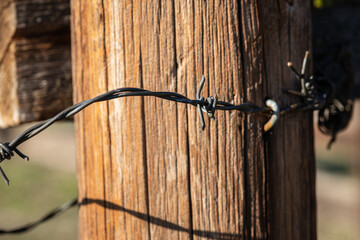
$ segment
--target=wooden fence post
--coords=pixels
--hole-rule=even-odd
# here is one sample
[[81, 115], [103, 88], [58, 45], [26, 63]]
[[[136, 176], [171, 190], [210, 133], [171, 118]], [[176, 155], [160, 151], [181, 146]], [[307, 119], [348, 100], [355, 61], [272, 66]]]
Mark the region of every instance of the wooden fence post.
[[[79, 238], [85, 239], [316, 239], [315, 166], [314, 162], [312, 112], [298, 112], [282, 116], [270, 135], [263, 134], [263, 126], [267, 119], [259, 115], [217, 111], [215, 123], [207, 121], [207, 128], [202, 132], [196, 108], [149, 97], [136, 97], [116, 100], [91, 106], [76, 117], [77, 156], [79, 196]], [[217, 94], [219, 99], [235, 103], [252, 102], [262, 106], [265, 96], [274, 97], [281, 107], [300, 99], [284, 94], [283, 88], [295, 88], [300, 86], [285, 64], [290, 60], [300, 67], [304, 53], [310, 48], [310, 1], [251, 1], [160, 1], [72, 0], [72, 47], [74, 91], [75, 102], [92, 97], [109, 90], [121, 87], [137, 87], [157, 91], [175, 91], [194, 99], [202, 74], [207, 80], [203, 93], [204, 97]]]

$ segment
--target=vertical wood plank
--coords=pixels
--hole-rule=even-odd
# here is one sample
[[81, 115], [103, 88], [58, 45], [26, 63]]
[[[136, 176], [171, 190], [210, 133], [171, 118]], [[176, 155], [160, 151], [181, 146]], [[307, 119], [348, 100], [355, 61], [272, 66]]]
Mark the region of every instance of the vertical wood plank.
[[[79, 213], [80, 228], [79, 233], [81, 239], [145, 239], [149, 237], [148, 208], [146, 165], [145, 159], [146, 153], [144, 148], [143, 101], [137, 98], [109, 102], [97, 105], [85, 112], [77, 120], [78, 140], [82, 137], [88, 141], [78, 141], [78, 163], [79, 195], [79, 200], [83, 203]], [[75, 97], [78, 101], [111, 89], [127, 86], [141, 87], [140, 56], [140, 47], [137, 36], [139, 29], [135, 30], [134, 23], [139, 16], [139, 3], [107, 1], [72, 1], [72, 24], [81, 27], [72, 33], [72, 43], [74, 47], [73, 56], [75, 63], [74, 73], [76, 90]]]
[[[190, 108], [188, 112], [189, 132], [189, 143], [190, 175], [193, 233], [194, 239], [203, 237], [210, 238], [240, 238], [242, 234], [244, 204], [241, 194], [243, 190], [243, 147], [242, 136], [243, 115], [236, 112], [216, 112], [217, 122], [207, 122], [208, 127], [202, 132], [197, 112]], [[240, 31], [238, 19], [238, 6], [236, 2], [204, 1], [178, 5], [179, 16], [176, 25], [181, 27], [183, 31], [177, 33], [177, 40], [185, 46], [183, 55], [185, 60], [180, 67], [186, 71], [187, 79], [187, 95], [194, 98], [202, 73], [206, 76], [207, 82], [202, 93], [204, 97], [217, 94], [225, 101], [239, 103], [243, 101], [243, 87], [240, 81], [242, 74], [240, 40]]]
[[0, 102], [0, 126], [7, 126], [9, 122], [16, 124], [20, 123], [19, 122], [19, 106], [17, 96], [16, 66], [15, 53], [15, 44], [11, 42], [16, 29], [16, 18], [15, 3], [11, 0], [5, 0], [0, 2], [0, 86], [1, 84], [0, 92], [0, 96], [6, 96], [6, 98], [2, 98]]
[[[150, 224], [150, 237], [162, 239], [188, 239], [191, 230], [190, 219], [188, 179], [187, 132], [186, 111], [184, 106], [166, 101], [153, 98], [146, 98], [144, 106], [144, 121], [146, 128], [145, 135], [146, 157], [148, 173], [149, 216], [164, 221], [164, 225]], [[141, 10], [141, 35], [139, 36], [141, 43], [142, 88], [161, 91], [185, 92], [184, 82], [177, 81], [178, 76], [175, 41], [176, 37], [176, 24], [174, 3], [170, 1], [142, 1]]]
[[[269, 193], [269, 213], [269, 221], [272, 232], [271, 239], [316, 239], [316, 213], [315, 190], [315, 171], [312, 112], [301, 112], [299, 113], [292, 113], [282, 117], [274, 129], [268, 141], [268, 161], [274, 160], [273, 164], [269, 162]], [[299, 70], [301, 66], [305, 51], [311, 49], [311, 31], [310, 1], [269, 1], [262, 9], [261, 16], [262, 22], [270, 23], [265, 27], [269, 30], [264, 31], [264, 52], [266, 75], [274, 77], [268, 77], [267, 86], [269, 96], [276, 96], [280, 105], [286, 105], [300, 100], [298, 98], [284, 93], [284, 89], [290, 88], [294, 89], [299, 88], [299, 83], [291, 71], [287, 69], [286, 63], [291, 60]], [[311, 75], [311, 62], [309, 70]]]
[[7, 52], [13, 36], [15, 32], [16, 28], [16, 15], [15, 4], [13, 0], [4, 0], [0, 2], [0, 63]]
[[[312, 140], [311, 113], [297, 113], [284, 117], [270, 134], [263, 134], [263, 126], [267, 119], [260, 115], [217, 111], [215, 123], [206, 120], [207, 128], [202, 132], [196, 108], [149, 97], [121, 99], [99, 104], [84, 111], [76, 120], [77, 131], [79, 198], [82, 203], [79, 212], [80, 239], [102, 238], [107, 239], [201, 239], [316, 239], [314, 180], [314, 161]], [[155, 91], [175, 91], [194, 99], [201, 76], [205, 74], [207, 81], [202, 92], [203, 97], [218, 95], [221, 100], [235, 103], [252, 102], [262, 106], [265, 96], [273, 97], [282, 106], [298, 100], [283, 94], [283, 88], [298, 86], [286, 67], [287, 60], [299, 65], [304, 53], [310, 46], [308, 4], [297, 1], [200, 1], [126, 1], [106, 0], [78, 1], [72, 0], [72, 31], [74, 91], [75, 99], [79, 101], [118, 87], [139, 87]]]
[[2, 116], [0, 119], [0, 125], [6, 126], [8, 122], [19, 123], [19, 104], [17, 94], [16, 68], [15, 55], [15, 44], [10, 44], [7, 50], [2, 57], [0, 67], [0, 96], [6, 96], [2, 102], [1, 100], [0, 109], [0, 113]]

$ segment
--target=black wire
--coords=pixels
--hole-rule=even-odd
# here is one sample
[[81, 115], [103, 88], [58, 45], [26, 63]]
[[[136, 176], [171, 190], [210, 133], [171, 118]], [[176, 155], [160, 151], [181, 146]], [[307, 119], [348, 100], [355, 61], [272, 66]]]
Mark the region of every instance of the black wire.
[[[10, 160], [14, 156], [14, 152], [21, 157], [28, 160], [28, 157], [21, 153], [17, 148], [19, 145], [35, 136], [56, 122], [73, 116], [88, 106], [94, 103], [111, 100], [117, 98], [135, 96], [151, 96], [160, 98], [171, 101], [192, 105], [198, 107], [198, 109], [203, 128], [205, 127], [202, 111], [208, 112], [209, 117], [213, 117], [214, 110], [235, 110], [250, 113], [258, 113], [268, 115], [279, 114], [267, 107], [260, 107], [251, 103], [247, 103], [236, 105], [226, 102], [218, 101], [212, 97], [207, 100], [199, 96], [205, 81], [205, 77], [203, 76], [196, 94], [196, 100], [190, 99], [178, 93], [170, 92], [154, 92], [138, 88], [121, 88], [110, 91], [93, 98], [78, 103], [65, 109], [53, 117], [37, 124], [29, 128], [17, 136], [14, 140], [9, 143], [0, 143], [0, 163], [6, 159]], [[300, 75], [290, 61], [288, 65], [301, 82], [302, 90], [299, 94], [295, 91], [291, 91], [293, 94], [302, 96], [302, 91], [306, 94], [303, 98], [303, 102], [293, 104], [280, 110], [280, 115], [290, 112], [296, 111], [315, 110], [322, 108], [325, 103], [329, 101], [330, 97], [326, 93], [326, 98], [323, 98], [323, 94], [317, 92], [316, 96], [321, 96], [319, 98], [308, 100], [309, 93], [306, 84], [305, 74], [310, 52], [306, 52]], [[72, 207], [78, 203], [76, 199], [54, 210], [39, 220], [35, 222], [16, 229], [8, 230], [0, 230], [0, 234], [25, 232], [50, 219]], [[0, 174], [8, 185], [9, 180], [0, 166]], [[334, 132], [331, 143], [335, 140], [336, 132]], [[315, 100], [321, 100], [317, 105]]]
[[5, 234], [14, 234], [26, 232], [49, 220], [71, 208], [77, 205], [77, 199], [73, 199], [75, 200], [70, 201], [55, 209], [50, 212], [44, 216], [40, 219], [34, 222], [27, 224], [23, 226], [11, 229], [0, 229], [0, 235]]
[[[91, 99], [85, 100], [67, 108], [49, 119], [36, 124], [19, 134], [14, 140], [9, 143], [0, 143], [0, 163], [6, 159], [10, 160], [14, 156], [14, 152], [22, 158], [28, 160], [30, 159], [16, 148], [21, 144], [35, 136], [46, 129], [54, 123], [73, 116], [85, 108], [94, 103], [111, 100], [117, 98], [136, 96], [152, 96], [176, 102], [198, 106], [207, 108], [209, 106], [209, 102], [205, 100], [192, 100], [178, 93], [170, 92], [154, 92], [138, 88], [120, 88], [105, 93]], [[230, 103], [219, 101], [213, 110], [236, 110], [246, 112], [270, 113], [270, 109], [256, 106], [255, 104], [247, 103], [236, 105]], [[6, 183], [9, 184], [9, 180], [0, 166], [0, 174]]]
[[[111, 100], [117, 98], [136, 96], [151, 96], [180, 103], [189, 104], [195, 106], [205, 107], [205, 109], [209, 107], [209, 101], [200, 99], [201, 100], [192, 100], [178, 93], [170, 92], [154, 92], [138, 88], [120, 88], [105, 93], [91, 99], [85, 100], [67, 108], [48, 120], [38, 123], [27, 129], [16, 137], [14, 140], [9, 143], [0, 144], [0, 162], [6, 159], [10, 160], [14, 154], [14, 152], [22, 158], [28, 160], [28, 157], [20, 152], [17, 148], [18, 146], [43, 131], [54, 123], [73, 116], [85, 108], [94, 103]], [[267, 115], [271, 115], [271, 110], [266, 107], [260, 107], [251, 103], [247, 103], [236, 105], [226, 102], [218, 101], [215, 107], [215, 110], [235, 110], [250, 113], [259, 113]], [[295, 104], [281, 111], [283, 113], [297, 110], [301, 110], [304, 106]], [[0, 168], [0, 172], [4, 179], [7, 179], [2, 170]], [[306, 109], [310, 109], [310, 107], [306, 107]]]
[[[73, 116], [88, 106], [94, 103], [99, 102], [111, 100], [117, 98], [133, 96], [152, 96], [176, 102], [188, 104], [195, 106], [199, 104], [202, 106], [208, 106], [209, 102], [204, 100], [192, 100], [180, 94], [172, 92], [154, 92], [138, 88], [120, 88], [108, 92], [91, 99], [86, 100], [78, 103], [62, 111], [53, 117], [49, 119], [39, 123], [29, 128], [20, 134], [12, 141], [8, 145], [9, 148], [15, 150], [19, 145], [40, 133], [54, 123]], [[270, 113], [269, 108], [264, 107], [260, 107], [254, 104], [250, 103], [246, 103], [238, 105], [234, 105], [228, 102], [218, 101], [215, 109], [220, 110], [236, 110], [249, 113], [253, 112], [260, 113]]]
[[[16, 137], [12, 142], [0, 143], [0, 163], [6, 159], [10, 160], [14, 156], [14, 152], [22, 158], [28, 160], [28, 157], [21, 153], [16, 147], [40, 133], [56, 122], [68, 118], [72, 117], [79, 112], [93, 103], [111, 100], [118, 98], [134, 96], [151, 96], [180, 103], [189, 104], [197, 107], [202, 125], [203, 130], [205, 128], [205, 124], [202, 113], [204, 110], [212, 119], [215, 110], [235, 110], [247, 113], [259, 113], [269, 116], [273, 114], [280, 115], [295, 111], [318, 110], [322, 111], [326, 107], [326, 103], [330, 101], [332, 94], [326, 94], [324, 99], [324, 92], [319, 92], [319, 88], [316, 88], [317, 91], [312, 93], [317, 97], [313, 97], [309, 92], [312, 88], [307, 89], [305, 76], [305, 72], [309, 55], [308, 51], [305, 55], [300, 75], [290, 62], [288, 65], [301, 82], [302, 86], [301, 93], [293, 90], [288, 90], [288, 93], [302, 97], [302, 101], [280, 109], [279, 114], [277, 110], [272, 110], [267, 107], [260, 107], [252, 103], [247, 103], [236, 105], [227, 102], [217, 101], [217, 98], [209, 97], [207, 101], [200, 97], [201, 91], [205, 81], [205, 77], [203, 76], [196, 94], [196, 99], [192, 100], [181, 94], [172, 92], [154, 92], [138, 88], [120, 88], [105, 93], [91, 99], [85, 100], [67, 108], [48, 120], [38, 123], [27, 129]], [[56, 216], [77, 204], [76, 199], [52, 211], [39, 220], [21, 227], [9, 230], [0, 229], [0, 234], [12, 234], [25, 232]], [[9, 184], [9, 180], [0, 166], [0, 174], [7, 184]], [[325, 81], [316, 81], [311, 79], [307, 82], [313, 82], [316, 85]], [[333, 131], [332, 139], [330, 145], [334, 141], [337, 131]], [[326, 87], [330, 83], [326, 82]], [[322, 125], [329, 124], [324, 122]]]
[[[203, 100], [192, 100], [180, 94], [172, 92], [154, 92], [138, 88], [120, 88], [105, 93], [91, 99], [85, 100], [67, 108], [51, 118], [36, 124], [27, 129], [17, 136], [14, 140], [9, 143], [0, 143], [0, 163], [6, 159], [10, 160], [14, 153], [18, 154], [20, 157], [28, 160], [28, 157], [21, 153], [17, 148], [21, 144], [40, 133], [56, 122], [73, 116], [85, 108], [94, 103], [125, 97], [136, 96], [151, 96], [180, 103], [189, 104], [195, 106], [199, 105], [206, 108], [209, 107], [209, 101]], [[0, 229], [0, 234], [12, 234], [25, 232], [52, 218], [74, 206], [77, 204], [77, 200], [75, 199], [52, 211], [37, 221], [18, 228], [8, 230]], [[266, 107], [260, 107], [251, 103], [247, 103], [236, 105], [226, 102], [218, 101], [215, 107], [215, 110], [235, 110], [250, 113], [259, 113], [267, 115], [271, 115], [271, 109]], [[281, 110], [281, 114], [297, 110], [306, 110], [311, 109], [311, 105], [297, 104], [290, 105], [291, 106]], [[0, 174], [8, 185], [10, 183], [4, 172], [0, 166]]]
[[[49, 119], [36, 124], [19, 134], [12, 142], [0, 143], [0, 163], [6, 159], [10, 160], [14, 156], [14, 152], [22, 158], [28, 160], [30, 159], [17, 149], [18, 146], [28, 140], [40, 133], [56, 122], [68, 118], [72, 117], [79, 112], [93, 103], [111, 100], [117, 98], [136, 96], [152, 96], [171, 101], [192, 105], [202, 109], [199, 112], [203, 127], [205, 127], [201, 111], [208, 111], [209, 116], [213, 116], [214, 110], [235, 110], [250, 113], [258, 113], [266, 115], [270, 115], [272, 112], [270, 108], [266, 107], [260, 107], [252, 103], [247, 103], [236, 105], [222, 101], [217, 101], [214, 107], [211, 105], [215, 102], [210, 100], [212, 97], [207, 100], [199, 97], [202, 85], [205, 80], [203, 78], [201, 85], [197, 93], [198, 99], [192, 100], [181, 94], [173, 92], [154, 92], [138, 88], [120, 88], [105, 93], [91, 99], [85, 100], [67, 108]], [[283, 114], [287, 112], [298, 110], [307, 110], [312, 108], [314, 106], [307, 104], [294, 104], [282, 110], [280, 114]], [[0, 166], [0, 174], [6, 183], [9, 185], [9, 180]]]

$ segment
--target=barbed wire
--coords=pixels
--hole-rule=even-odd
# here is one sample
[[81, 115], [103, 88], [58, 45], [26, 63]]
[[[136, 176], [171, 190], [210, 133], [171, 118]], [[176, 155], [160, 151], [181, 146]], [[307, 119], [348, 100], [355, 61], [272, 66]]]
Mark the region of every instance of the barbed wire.
[[49, 220], [55, 217], [73, 207], [77, 205], [78, 203], [77, 199], [74, 199], [53, 210], [38, 220], [34, 222], [27, 224], [23, 226], [12, 229], [0, 229], [0, 235], [3, 234], [14, 234], [23, 233], [28, 231]]
[[[21, 144], [35, 136], [46, 129], [54, 123], [74, 116], [76, 114], [85, 108], [94, 103], [125, 97], [136, 96], [151, 96], [175, 102], [193, 105], [198, 107], [203, 130], [205, 126], [204, 120], [201, 112], [207, 112], [211, 118], [216, 110], [235, 110], [248, 113], [261, 113], [272, 117], [271, 122], [273, 124], [267, 124], [267, 128], [266, 131], [270, 130], [275, 123], [274, 119], [281, 113], [274, 109], [278, 109], [276, 102], [271, 99], [266, 100], [266, 107], [260, 107], [252, 103], [245, 103], [237, 105], [222, 101], [216, 101], [214, 97], [210, 97], [205, 101], [203, 97], [195, 100], [190, 99], [178, 93], [172, 92], [155, 92], [138, 88], [119, 88], [100, 95], [94, 98], [80, 102], [62, 111], [53, 117], [37, 124], [27, 129], [10, 142], [0, 143], [0, 163], [5, 160], [11, 160], [15, 153], [22, 158], [26, 160], [30, 160], [27, 156], [20, 152], [17, 147]], [[9, 184], [9, 180], [0, 166], [0, 173], [7, 184]], [[203, 76], [197, 95], [200, 94], [205, 79]], [[294, 108], [291, 108], [282, 110], [282, 113], [295, 110]], [[300, 105], [295, 108], [299, 109], [305, 105]]]
[[[334, 88], [332, 84], [326, 80], [313, 77], [305, 78], [307, 64], [310, 52], [306, 52], [300, 74], [289, 61], [288, 65], [300, 81], [301, 85], [301, 91], [296, 91], [288, 89], [286, 92], [300, 97], [302, 101], [280, 108], [274, 99], [265, 99], [265, 106], [261, 107], [252, 103], [245, 103], [237, 105], [223, 101], [218, 101], [217, 96], [211, 96], [206, 99], [200, 96], [206, 78], [203, 76], [196, 94], [196, 99], [190, 99], [183, 95], [173, 92], [155, 92], [139, 88], [121, 88], [110, 91], [93, 98], [78, 103], [67, 108], [48, 120], [38, 123], [19, 134], [12, 142], [0, 143], [0, 163], [5, 160], [11, 160], [15, 153], [26, 161], [30, 159], [16, 148], [20, 145], [46, 129], [54, 123], [72, 117], [87, 107], [94, 103], [106, 101], [124, 97], [139, 96], [144, 97], [148, 96], [155, 97], [179, 103], [183, 103], [197, 107], [203, 131], [205, 128], [205, 122], [203, 116], [203, 112], [207, 113], [210, 118], [214, 119], [214, 114], [216, 110], [230, 111], [235, 110], [247, 113], [255, 113], [264, 115], [271, 118], [264, 124], [264, 132], [268, 132], [275, 124], [280, 116], [290, 112], [310, 110], [319, 110], [319, 120], [318, 124], [321, 131], [332, 136], [329, 146], [334, 142], [337, 132], [344, 127], [344, 122], [334, 121], [334, 116], [341, 119], [343, 115], [352, 109], [348, 107], [343, 108], [339, 107], [339, 101], [333, 97]], [[75, 199], [52, 211], [36, 222], [17, 228], [9, 230], [0, 230], [0, 234], [18, 233], [27, 231], [69, 209], [77, 204], [77, 200]], [[9, 180], [0, 166], [0, 174], [8, 186]], [[334, 113], [332, 115], [326, 114], [326, 112]]]
[[[17, 149], [18, 146], [46, 129], [54, 123], [72, 117], [80, 111], [94, 103], [112, 100], [118, 98], [134, 96], [151, 96], [179, 103], [189, 104], [197, 107], [203, 130], [205, 129], [205, 122], [203, 116], [203, 112], [207, 113], [209, 117], [214, 119], [214, 111], [219, 110], [228, 111], [235, 110], [247, 113], [258, 113], [270, 117], [269, 121], [264, 126], [264, 131], [267, 132], [274, 126], [280, 115], [299, 110], [317, 110], [322, 108], [328, 101], [330, 94], [322, 92], [317, 83], [311, 78], [306, 80], [305, 75], [309, 53], [306, 51], [300, 75], [289, 61], [288, 67], [296, 74], [301, 83], [301, 92], [297, 92], [292, 90], [287, 90], [290, 94], [297, 95], [303, 98], [301, 102], [293, 104], [287, 107], [280, 109], [275, 100], [269, 99], [265, 99], [265, 108], [252, 103], [245, 103], [237, 105], [223, 101], [218, 101], [217, 96], [211, 96], [205, 100], [205, 97], [200, 97], [203, 86], [205, 82], [205, 77], [203, 76], [196, 94], [196, 99], [190, 99], [181, 94], [173, 92], [155, 92], [139, 88], [120, 88], [105, 93], [91, 99], [85, 100], [67, 108], [51, 118], [35, 125], [27, 129], [10, 142], [0, 143], [0, 163], [5, 160], [10, 160], [16, 154], [27, 161], [29, 158]], [[9, 186], [9, 180], [0, 165], [0, 175]]]

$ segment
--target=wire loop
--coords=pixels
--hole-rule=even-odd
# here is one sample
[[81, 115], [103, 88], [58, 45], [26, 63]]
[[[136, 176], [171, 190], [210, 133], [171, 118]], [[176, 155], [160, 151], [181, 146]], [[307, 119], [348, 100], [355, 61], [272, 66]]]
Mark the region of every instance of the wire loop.
[[272, 110], [272, 115], [270, 119], [268, 121], [264, 126], [264, 131], [267, 132], [274, 126], [277, 121], [279, 117], [279, 108], [277, 103], [272, 99], [267, 99], [264, 104]]
[[[6, 159], [7, 160], [12, 160], [10, 159], [14, 156], [14, 152], [22, 158], [28, 160], [29, 160], [29, 158], [18, 150], [16, 147], [11, 147], [11, 143], [7, 142], [3, 143], [0, 142], [0, 163]], [[7, 185], [9, 185], [9, 180], [2, 168], [0, 166], [0, 174], [1, 176], [4, 180]]]
[[9, 142], [3, 143], [0, 142], [0, 162], [4, 161], [5, 159], [9, 160], [14, 156], [13, 149], [12, 150], [10, 146], [9, 148]]

